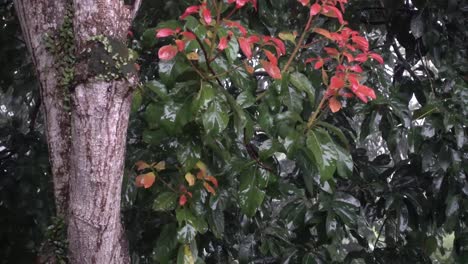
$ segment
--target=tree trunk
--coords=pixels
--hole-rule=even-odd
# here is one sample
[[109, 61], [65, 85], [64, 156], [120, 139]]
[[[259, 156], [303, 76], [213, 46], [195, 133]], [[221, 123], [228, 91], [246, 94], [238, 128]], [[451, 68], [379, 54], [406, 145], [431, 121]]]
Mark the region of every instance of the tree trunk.
[[55, 199], [57, 214], [64, 218], [68, 207], [68, 188], [70, 168], [70, 161], [69, 157], [70, 141], [68, 140], [70, 133], [70, 121], [69, 114], [65, 109], [63, 102], [63, 95], [57, 87], [57, 70], [54, 66], [55, 60], [51, 54], [47, 51], [43, 41], [45, 34], [56, 30], [62, 24], [65, 11], [65, 0], [49, 1], [34, 1], [34, 4], [27, 0], [14, 0], [15, 7], [21, 26], [25, 41], [36, 69], [37, 76], [39, 80], [41, 99], [43, 103], [43, 111], [45, 123], [45, 129], [49, 150], [49, 155], [53, 177]]
[[70, 209], [68, 234], [70, 251], [70, 258], [73, 263], [129, 263], [128, 255], [120, 220], [121, 181], [123, 175], [126, 134], [131, 101], [130, 84], [125, 81], [117, 81], [113, 82], [93, 82], [80, 85], [76, 88], [73, 99], [75, 105], [72, 117], [72, 155], [74, 159], [70, 184]]
[[81, 55], [89, 49], [90, 38], [102, 35], [121, 42], [125, 41], [127, 32], [141, 1], [137, 0], [132, 8], [125, 6], [121, 0], [14, 0], [15, 5], [25, 40], [35, 65], [40, 85], [44, 111], [46, 132], [52, 169], [57, 213], [66, 219], [68, 226], [69, 255], [71, 263], [129, 263], [130, 259], [120, 217], [121, 184], [123, 175], [126, 137], [131, 100], [132, 88], [136, 82], [135, 76], [119, 77], [104, 81], [100, 80], [76, 64], [76, 75], [82, 77], [70, 86], [71, 109], [66, 108], [63, 87], [59, 86], [61, 73], [58, 64], [62, 58], [55, 57], [47, 49], [44, 39], [47, 34], [54, 34], [64, 23], [68, 7], [74, 13], [73, 22], [73, 40], [80, 65], [88, 63], [89, 58]]

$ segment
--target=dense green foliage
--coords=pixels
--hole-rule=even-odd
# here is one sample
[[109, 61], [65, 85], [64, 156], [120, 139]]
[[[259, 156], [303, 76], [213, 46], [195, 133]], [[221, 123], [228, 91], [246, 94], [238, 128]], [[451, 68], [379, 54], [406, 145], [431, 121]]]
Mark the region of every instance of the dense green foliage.
[[[158, 61], [157, 50], [173, 40], [155, 38], [156, 28], [183, 27], [185, 22], [162, 22], [177, 19], [190, 4], [174, 1], [146, 1], [134, 26], [131, 48], [138, 52], [142, 85], [135, 94], [128, 139], [127, 163], [123, 196], [123, 213], [133, 261], [137, 263], [168, 263], [195, 255], [200, 263], [299, 263], [468, 263], [468, 160], [466, 132], [468, 96], [467, 31], [468, 3], [464, 1], [370, 1], [349, 1], [345, 15], [350, 27], [361, 32], [369, 41], [371, 50], [380, 53], [385, 59], [384, 67], [370, 62], [363, 65], [367, 85], [376, 89], [377, 99], [365, 104], [355, 99], [347, 100], [342, 110], [334, 114], [325, 110], [308, 136], [302, 133], [304, 124], [321, 99], [326, 88], [322, 83], [321, 73], [300, 63], [308, 56], [322, 52], [324, 42], [315, 43], [297, 59], [289, 73], [283, 73], [283, 81], [274, 81], [263, 73], [253, 77], [241, 67], [232, 71], [232, 65], [239, 62], [237, 42], [231, 41], [227, 52], [213, 60], [212, 67], [217, 73], [228, 72], [221, 76], [223, 88], [215, 82], [203, 81], [182, 53], [170, 61]], [[10, 1], [0, 0], [0, 17], [2, 21], [0, 36], [0, 60], [4, 66], [0, 72], [0, 258], [6, 263], [31, 263], [47, 236], [46, 227], [53, 222], [53, 204], [46, 148], [40, 117], [37, 118], [38, 91], [33, 72]], [[300, 35], [307, 20], [308, 10], [294, 0], [258, 0], [258, 12], [249, 5], [233, 15], [232, 20], [238, 20], [252, 32], [268, 35], [297, 31]], [[135, 187], [135, 163], [142, 160], [150, 163], [165, 161], [165, 170], [155, 169], [156, 181], [149, 189]], [[185, 172], [196, 174], [200, 171], [196, 164], [200, 160], [207, 165], [208, 173], [217, 179], [216, 195], [210, 194], [199, 178], [191, 187]], [[187, 27], [198, 34], [206, 34], [198, 20], [189, 18]], [[317, 22], [329, 29], [337, 26], [336, 20], [323, 17]], [[182, 207], [179, 198], [187, 191], [193, 194]], [[209, 72], [202, 61], [194, 66]], [[318, 34], [311, 34], [306, 41], [314, 42]], [[286, 56], [279, 59], [279, 66], [286, 64]], [[287, 42], [288, 55], [295, 46]]]

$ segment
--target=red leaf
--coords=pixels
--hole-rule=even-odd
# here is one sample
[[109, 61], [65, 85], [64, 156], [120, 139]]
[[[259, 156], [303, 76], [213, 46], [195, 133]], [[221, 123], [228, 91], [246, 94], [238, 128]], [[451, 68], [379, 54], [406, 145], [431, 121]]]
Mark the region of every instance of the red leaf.
[[250, 36], [247, 38], [249, 43], [254, 44], [252, 43], [257, 43], [261, 40], [260, 39], [258, 36], [254, 35], [251, 35], [253, 36]]
[[163, 29], [158, 29], [157, 32], [156, 37], [158, 38], [162, 38], [166, 37], [171, 36], [175, 33], [175, 30], [168, 28], [161, 28]]
[[345, 83], [343, 79], [336, 76], [333, 76], [331, 79], [329, 88], [332, 90], [337, 90], [343, 88], [345, 85]]
[[282, 77], [281, 72], [277, 65], [275, 65], [267, 61], [263, 60], [261, 60], [261, 63], [266, 72], [274, 79], [281, 79]]
[[240, 23], [228, 20], [225, 20], [224, 23], [229, 27], [234, 27], [238, 29], [244, 37], [247, 33], [247, 32], [246, 28], [241, 25]]
[[335, 113], [339, 111], [342, 107], [341, 102], [336, 99], [335, 97], [331, 97], [329, 100], [329, 107], [333, 113]]
[[316, 3], [312, 5], [310, 9], [310, 16], [314, 16], [318, 14], [319, 13], [320, 13], [322, 6], [317, 3]]
[[343, 25], [346, 24], [346, 21], [344, 21], [343, 16], [340, 10], [333, 6], [328, 5], [324, 5], [326, 6], [323, 6], [323, 14], [330, 17], [334, 17], [338, 19], [339, 23]]
[[383, 59], [379, 54], [375, 53], [369, 53], [369, 56], [373, 59], [377, 61], [381, 64], [384, 64], [384, 60]]
[[187, 40], [195, 40], [196, 38], [195, 34], [191, 32], [184, 31], [184, 32], [179, 33]]
[[363, 53], [359, 54], [355, 57], [355, 59], [354, 60], [362, 63], [366, 62], [368, 59], [368, 58], [367, 54], [361, 54]]
[[363, 69], [358, 65], [354, 65], [349, 67], [350, 70], [358, 73], [362, 73], [363, 71]]
[[179, 197], [179, 204], [180, 206], [184, 206], [185, 205], [187, 201], [187, 197], [183, 194]]
[[228, 44], [228, 37], [226, 36], [221, 38], [217, 48], [222, 51], [223, 50], [227, 48]]
[[180, 19], [184, 19], [188, 16], [195, 13], [199, 12], [200, 6], [192, 6], [188, 7], [185, 11], [180, 17]]
[[354, 59], [353, 55], [347, 52], [343, 52], [343, 54], [347, 59], [349, 63], [353, 62], [354, 60]]
[[211, 12], [208, 8], [204, 7], [206, 8], [203, 8], [202, 13], [203, 18], [206, 24], [210, 25], [212, 21]]
[[369, 44], [366, 38], [359, 36], [354, 36], [353, 35], [352, 40], [358, 47], [360, 49], [364, 52], [367, 52], [369, 49]]
[[309, 4], [310, 0], [298, 0], [298, 2], [300, 2], [303, 6], [307, 6]]
[[176, 56], [178, 52], [178, 47], [173, 45], [168, 45], [161, 47], [158, 52], [158, 56], [160, 60], [170, 60]]
[[333, 57], [334, 56], [338, 56], [339, 54], [338, 50], [334, 48], [326, 47], [324, 49], [327, 53], [329, 55]]
[[352, 85], [352, 89], [351, 89], [356, 96], [362, 101], [365, 103], [369, 102], [368, 101], [368, 97], [372, 99], [376, 99], [376, 96], [374, 90], [364, 85]]
[[277, 65], [278, 64], [278, 60], [277, 59], [270, 51], [266, 50], [264, 50], [264, 52], [268, 59], [273, 65]]
[[239, 45], [241, 49], [245, 56], [249, 59], [251, 59], [252, 55], [251, 45], [248, 39], [247, 39], [243, 37], [239, 37], [238, 39]]
[[179, 52], [182, 52], [185, 48], [185, 42], [181, 40], [177, 39], [179, 40], [175, 40], [177, 47]]
[[315, 65], [314, 64], [314, 69], [318, 70], [318, 69], [322, 68], [324, 64], [324, 60], [323, 59], [319, 59]]

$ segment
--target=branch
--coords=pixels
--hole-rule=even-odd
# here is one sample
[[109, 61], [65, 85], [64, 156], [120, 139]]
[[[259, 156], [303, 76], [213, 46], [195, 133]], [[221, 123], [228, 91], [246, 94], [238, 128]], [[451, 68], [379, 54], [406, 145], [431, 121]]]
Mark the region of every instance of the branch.
[[142, 2], [142, 0], [135, 0], [135, 2], [133, 4], [131, 11], [131, 20], [133, 21], [135, 18], [138, 12]]
[[404, 67], [409, 73], [412, 77], [414, 79], [419, 82], [421, 82], [421, 80], [420, 79], [412, 69], [410, 64], [408, 63], [399, 50], [399, 47], [395, 44], [397, 43], [393, 42], [392, 45], [393, 48], [399, 60], [400, 60]]

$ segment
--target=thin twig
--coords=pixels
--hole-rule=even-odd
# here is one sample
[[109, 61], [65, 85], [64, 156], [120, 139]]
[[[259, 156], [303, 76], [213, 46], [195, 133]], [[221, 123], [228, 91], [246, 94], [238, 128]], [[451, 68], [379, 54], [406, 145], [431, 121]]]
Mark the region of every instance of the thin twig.
[[306, 25], [302, 34], [301, 35], [299, 40], [289, 59], [283, 69], [282, 72], [286, 72], [290, 66], [295, 57], [300, 49], [302, 45], [301, 45], [304, 40], [304, 39], [310, 28], [313, 18], [310, 14]]

